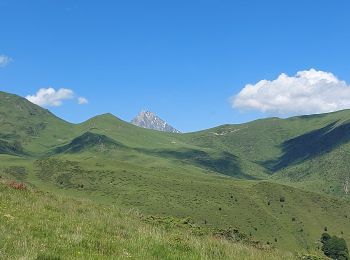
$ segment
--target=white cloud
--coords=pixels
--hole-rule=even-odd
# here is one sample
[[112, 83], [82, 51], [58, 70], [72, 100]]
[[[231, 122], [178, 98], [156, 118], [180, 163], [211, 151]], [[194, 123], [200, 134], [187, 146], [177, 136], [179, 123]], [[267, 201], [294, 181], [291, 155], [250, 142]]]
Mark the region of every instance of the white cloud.
[[0, 55], [0, 67], [4, 67], [8, 65], [12, 60], [11, 58], [5, 55]]
[[56, 91], [55, 89], [50, 87], [51, 88], [42, 88], [34, 95], [30, 95], [26, 96], [26, 99], [33, 103], [38, 105], [41, 106], [59, 106], [61, 105], [63, 100], [70, 99], [74, 98], [74, 93], [73, 91], [69, 89], [61, 88]]
[[81, 105], [88, 104], [88, 100], [87, 99], [83, 97], [79, 97], [78, 100], [78, 104]]
[[285, 116], [307, 114], [330, 112], [350, 108], [350, 86], [344, 81], [340, 80], [332, 73], [310, 69], [311, 70], [297, 72], [296, 76], [289, 76], [283, 73], [276, 80], [262, 80], [255, 84], [247, 84], [237, 95], [232, 98], [232, 107], [245, 110], [255, 110], [270, 114]]

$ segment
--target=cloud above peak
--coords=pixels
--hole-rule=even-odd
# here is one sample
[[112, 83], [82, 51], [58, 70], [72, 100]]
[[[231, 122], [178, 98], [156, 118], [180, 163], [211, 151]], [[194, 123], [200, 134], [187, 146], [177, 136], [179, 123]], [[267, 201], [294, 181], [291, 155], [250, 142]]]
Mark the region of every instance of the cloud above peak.
[[5, 55], [0, 55], [0, 67], [4, 67], [8, 65], [12, 60], [11, 58]]
[[75, 99], [79, 105], [88, 104], [88, 100], [84, 97], [80, 97], [76, 98], [74, 91], [70, 89], [65, 88], [61, 88], [57, 90], [51, 87], [47, 88], [42, 88], [37, 91], [36, 94], [26, 96], [26, 99], [35, 104], [44, 107], [55, 107], [60, 106], [62, 105], [64, 100]]
[[62, 105], [63, 100], [72, 99], [74, 98], [74, 92], [70, 89], [61, 88], [56, 91], [54, 88], [50, 87], [48, 88], [43, 88], [39, 89], [35, 95], [30, 95], [26, 96], [26, 99], [33, 103], [43, 107], [50, 106], [58, 106]]
[[297, 72], [295, 76], [289, 76], [283, 73], [273, 80], [262, 80], [254, 84], [248, 84], [236, 95], [232, 99], [232, 107], [243, 110], [253, 110], [263, 112], [272, 115], [286, 116], [308, 114], [331, 112], [344, 109], [350, 108], [350, 86], [344, 81], [340, 80], [332, 73], [311, 69]]

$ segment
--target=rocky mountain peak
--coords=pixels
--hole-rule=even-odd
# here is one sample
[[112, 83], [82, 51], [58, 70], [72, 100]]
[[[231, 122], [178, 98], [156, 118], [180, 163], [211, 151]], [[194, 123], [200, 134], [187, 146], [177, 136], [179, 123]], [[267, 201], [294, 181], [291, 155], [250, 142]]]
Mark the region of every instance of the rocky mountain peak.
[[141, 111], [138, 115], [138, 116], [134, 118], [131, 122], [133, 124], [140, 127], [150, 129], [166, 132], [176, 133], [180, 133], [180, 131], [179, 131], [170, 125], [155, 114], [149, 111]]

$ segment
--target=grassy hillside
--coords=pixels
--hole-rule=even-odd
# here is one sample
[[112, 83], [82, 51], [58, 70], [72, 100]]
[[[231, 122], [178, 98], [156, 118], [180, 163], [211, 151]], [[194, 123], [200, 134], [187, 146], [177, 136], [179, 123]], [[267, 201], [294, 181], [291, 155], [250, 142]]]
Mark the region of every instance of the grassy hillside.
[[[320, 192], [324, 192], [335, 195], [348, 197], [350, 193], [346, 193], [344, 188], [349, 182], [350, 175], [347, 160], [349, 148], [349, 130], [350, 110], [345, 110], [333, 113], [296, 117], [286, 119], [270, 118], [239, 125], [226, 125], [200, 132], [193, 133], [181, 136], [183, 140], [200, 147], [208, 147], [223, 151], [228, 151], [245, 160], [262, 167], [263, 171], [281, 182], [286, 181], [290, 184]], [[256, 166], [255, 170], [260, 169]]]
[[[319, 137], [336, 127], [346, 124], [350, 117], [350, 110], [345, 110], [337, 112], [325, 114], [295, 117], [286, 119], [272, 118], [262, 119], [243, 124], [235, 125], [225, 125], [199, 132], [191, 133], [181, 137], [187, 141], [202, 147], [209, 147], [229, 151], [239, 156], [258, 163], [262, 163], [279, 159], [285, 152], [289, 141], [306, 134], [312, 135], [315, 137], [314, 141]], [[334, 144], [339, 145], [348, 141], [345, 137]], [[341, 131], [338, 131], [338, 135], [341, 135]]]
[[0, 184], [0, 259], [9, 259], [117, 259], [215, 259], [297, 259], [290, 253], [284, 253], [267, 247], [263, 250], [243, 243], [233, 241], [208, 232], [193, 232], [194, 227], [180, 221], [176, 224], [164, 226], [147, 221], [139, 213], [132, 211], [127, 211], [114, 207], [98, 205], [85, 200], [75, 200], [35, 190], [17, 190], [10, 187], [3, 180]]
[[0, 92], [0, 175], [29, 183], [41, 190], [52, 191], [58, 194], [90, 199], [95, 202], [126, 208], [134, 208], [148, 215], [161, 216], [191, 217], [197, 226], [209, 228], [235, 229], [250, 238], [285, 250], [314, 252], [318, 246], [317, 241], [324, 230], [343, 237], [350, 243], [350, 205], [347, 190], [349, 175], [347, 160], [349, 148], [348, 125], [349, 111], [285, 119], [271, 118], [238, 125], [227, 125], [199, 132], [186, 134], [171, 134], [136, 127], [121, 120], [110, 114], [98, 116], [80, 124], [71, 124], [59, 119], [47, 111], [19, 97]]
[[[181, 140], [181, 135], [161, 132], [140, 128], [125, 122], [110, 114], [106, 114], [95, 117], [83, 123], [76, 125], [70, 124], [57, 118], [49, 112], [17, 96], [1, 92], [0, 100], [6, 100], [0, 104], [0, 120], [3, 124], [0, 124], [0, 154], [15, 154], [37, 158], [58, 153], [69, 152], [65, 147], [72, 145], [72, 141], [82, 147], [87, 133], [103, 136], [110, 139], [110, 142], [115, 142], [124, 147], [124, 159], [131, 158], [137, 158], [141, 161], [152, 156], [152, 161], [159, 161], [159, 164], [164, 164], [169, 161], [180, 163], [185, 159], [187, 164], [220, 173], [241, 178], [262, 178], [266, 177], [260, 166], [238, 157], [231, 153], [219, 151], [217, 149], [203, 148]], [[13, 151], [17, 144], [19, 151]], [[36, 129], [33, 133], [27, 129]], [[241, 170], [243, 164], [245, 171]], [[85, 145], [84, 150], [89, 149]]]
[[24, 156], [37, 156], [47, 151], [52, 146], [65, 140], [67, 141], [71, 138], [68, 133], [72, 132], [73, 125], [58, 118], [47, 110], [35, 105], [23, 98], [10, 94], [5, 93], [0, 91], [0, 141], [4, 142], [10, 145], [18, 147], [12, 152], [1, 151], [1, 153], [17, 154]]
[[341, 236], [350, 242], [350, 204], [346, 201], [266, 181], [237, 180], [210, 172], [204, 173], [195, 168], [173, 164], [159, 165], [146, 158], [143, 164], [126, 162], [114, 154], [109, 158], [106, 154], [103, 159], [94, 156], [95, 153], [85, 153], [80, 155], [69, 154], [53, 158], [35, 161], [6, 158], [7, 164], [2, 170], [2, 175], [8, 178], [16, 178], [30, 183], [43, 190], [49, 190], [64, 195], [69, 195], [82, 198], [89, 198], [98, 203], [117, 205], [124, 208], [135, 208], [148, 215], [163, 216], [174, 216], [182, 218], [190, 216], [198, 226], [218, 228], [235, 228], [253, 240], [257, 240], [264, 244], [269, 244], [282, 249], [295, 251], [299, 250], [312, 251], [317, 250], [317, 241], [326, 227], [332, 233]]

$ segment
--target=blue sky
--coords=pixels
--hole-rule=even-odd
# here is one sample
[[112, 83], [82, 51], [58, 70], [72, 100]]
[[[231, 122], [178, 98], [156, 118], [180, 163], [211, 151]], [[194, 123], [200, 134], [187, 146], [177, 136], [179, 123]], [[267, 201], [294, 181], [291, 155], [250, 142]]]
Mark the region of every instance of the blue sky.
[[[343, 82], [350, 82], [350, 23], [349, 18], [350, 2], [345, 0], [293, 1], [268, 0], [264, 1], [180, 0], [115, 1], [75, 0], [0, 0], [0, 66], [2, 57], [9, 58], [0, 67], [0, 90], [18, 94], [22, 96], [35, 95], [40, 88], [68, 89], [73, 91], [75, 98], [65, 100], [58, 106], [48, 107], [55, 114], [71, 122], [80, 122], [98, 114], [110, 112], [127, 121], [131, 120], [141, 109], [151, 110], [182, 131], [193, 131], [228, 123], [237, 123], [271, 115], [286, 116], [295, 114], [325, 112], [350, 107], [347, 101], [349, 84]], [[304, 96], [298, 101], [302, 106], [307, 103], [315, 105], [297, 111], [292, 109], [289, 101], [284, 102], [294, 84], [298, 85], [296, 97]], [[234, 107], [232, 97], [238, 95], [247, 84], [254, 84], [263, 79], [271, 80], [258, 92], [242, 94]], [[312, 68], [325, 73], [311, 74], [311, 78], [318, 77], [316, 88], [308, 73], [294, 77], [298, 71], [308, 71]], [[78, 96], [88, 99], [88, 104], [77, 105]], [[342, 93], [343, 100], [339, 103], [336, 93]], [[282, 72], [291, 77], [277, 79]], [[328, 79], [326, 73], [333, 73], [334, 78]], [[275, 102], [267, 104], [267, 99]]]

